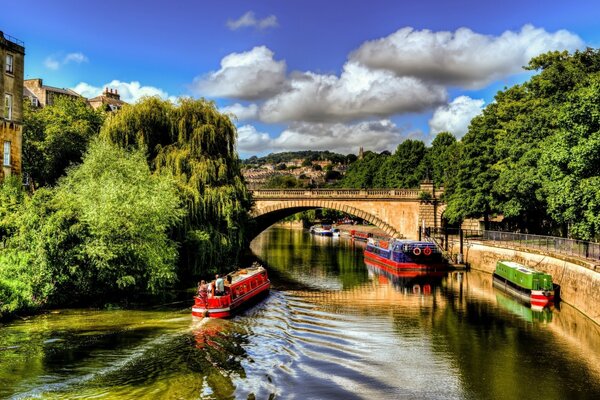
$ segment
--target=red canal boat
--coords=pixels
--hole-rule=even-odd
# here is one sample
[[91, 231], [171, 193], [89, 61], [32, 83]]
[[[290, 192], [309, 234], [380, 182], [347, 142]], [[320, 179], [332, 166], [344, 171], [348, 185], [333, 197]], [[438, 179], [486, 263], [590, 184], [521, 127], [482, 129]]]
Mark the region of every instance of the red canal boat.
[[265, 268], [261, 266], [254, 266], [243, 269], [231, 273], [225, 276], [225, 294], [221, 296], [194, 296], [195, 303], [192, 309], [192, 315], [196, 317], [204, 317], [225, 318], [230, 317], [233, 313], [249, 304], [252, 300], [256, 300], [260, 296], [266, 294], [270, 288], [270, 283]]
[[407, 269], [426, 270], [445, 269], [447, 266], [440, 249], [433, 242], [423, 241], [393, 239], [385, 240], [376, 240], [369, 237], [364, 253], [365, 260], [377, 263], [388, 272], [393, 273], [398, 271]]

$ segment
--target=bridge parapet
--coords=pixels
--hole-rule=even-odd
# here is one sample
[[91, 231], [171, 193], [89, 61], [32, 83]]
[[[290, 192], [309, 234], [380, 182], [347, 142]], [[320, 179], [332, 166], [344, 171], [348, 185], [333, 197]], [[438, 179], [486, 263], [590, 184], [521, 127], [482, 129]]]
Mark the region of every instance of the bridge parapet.
[[378, 200], [387, 199], [401, 199], [418, 200], [421, 191], [417, 189], [258, 189], [249, 191], [254, 199], [270, 199], [283, 198], [287, 199], [294, 198], [323, 198], [332, 199], [361, 198]]

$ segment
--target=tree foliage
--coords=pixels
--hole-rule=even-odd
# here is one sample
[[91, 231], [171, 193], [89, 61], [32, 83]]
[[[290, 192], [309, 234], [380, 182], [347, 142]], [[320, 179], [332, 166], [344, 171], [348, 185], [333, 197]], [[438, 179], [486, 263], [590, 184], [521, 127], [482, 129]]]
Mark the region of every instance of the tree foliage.
[[40, 109], [34, 108], [29, 103], [25, 101], [23, 121], [23, 147], [22, 152], [23, 170], [30, 178], [35, 187], [55, 184], [58, 179], [62, 176], [69, 165], [80, 162], [91, 138], [97, 136], [104, 119], [105, 113], [91, 109], [83, 99], [75, 99], [65, 96], [57, 96], [52, 104]]
[[591, 239], [600, 237], [598, 198], [599, 186], [599, 157], [598, 136], [600, 53], [596, 50], [588, 49], [570, 54], [566, 52], [552, 52], [538, 56], [530, 61], [528, 69], [540, 71], [528, 81], [498, 93], [494, 102], [485, 109], [482, 115], [474, 118], [468, 132], [462, 140], [456, 176], [450, 180], [446, 191], [448, 202], [445, 216], [454, 222], [469, 217], [488, 217], [493, 214], [503, 214], [506, 227], [532, 232], [561, 232], [577, 238]]
[[124, 148], [147, 148], [148, 162], [154, 172], [160, 174], [167, 173], [175, 179], [187, 213], [176, 230], [176, 239], [182, 243], [182, 258], [194, 273], [223, 269], [236, 263], [238, 254], [245, 244], [245, 230], [250, 201], [249, 195], [240, 172], [240, 163], [236, 151], [237, 132], [230, 118], [218, 112], [214, 103], [203, 100], [181, 99], [177, 105], [155, 98], [147, 98], [132, 106], [125, 107], [117, 114], [109, 116], [102, 129], [100, 136]]
[[[176, 243], [169, 238], [169, 232], [182, 216], [179, 196], [173, 181], [167, 176], [151, 174], [142, 150], [128, 151], [95, 139], [80, 166], [73, 167], [55, 188], [41, 188], [32, 196], [22, 196], [18, 206], [13, 208], [16, 218], [14, 234], [7, 239], [5, 248], [0, 254], [0, 315], [20, 309], [33, 308], [47, 304], [67, 304], [90, 298], [110, 299], [145, 290], [156, 292], [174, 282], [176, 278]], [[4, 192], [9, 182], [5, 182], [0, 192]]]

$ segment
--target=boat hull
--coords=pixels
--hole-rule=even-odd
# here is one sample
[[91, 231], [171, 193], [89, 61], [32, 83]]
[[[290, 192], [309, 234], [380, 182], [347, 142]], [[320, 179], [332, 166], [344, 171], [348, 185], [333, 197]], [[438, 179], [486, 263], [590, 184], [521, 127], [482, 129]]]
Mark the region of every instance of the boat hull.
[[495, 287], [518, 298], [523, 301], [529, 303], [533, 306], [543, 307], [553, 302], [554, 300], [554, 290], [532, 290], [525, 288], [519, 286], [507, 279], [495, 273], [493, 275], [493, 283]]
[[437, 262], [423, 263], [411, 261], [407, 262], [398, 262], [381, 256], [365, 250], [364, 255], [365, 259], [375, 263], [381, 268], [382, 268], [388, 272], [392, 273], [404, 270], [430, 270], [443, 269], [447, 266], [442, 262]]

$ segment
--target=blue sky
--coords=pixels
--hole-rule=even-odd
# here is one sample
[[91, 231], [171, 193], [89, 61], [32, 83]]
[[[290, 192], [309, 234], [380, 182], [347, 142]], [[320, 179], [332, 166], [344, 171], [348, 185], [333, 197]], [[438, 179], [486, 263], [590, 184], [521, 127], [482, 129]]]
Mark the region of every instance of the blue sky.
[[496, 2], [466, 1], [304, 1], [288, 0], [258, 1], [92, 1], [57, 0], [49, 2], [23, 0], [3, 3], [0, 19], [0, 30], [26, 42], [26, 78], [42, 77], [47, 85], [74, 88], [89, 98], [108, 86], [118, 89], [126, 101], [134, 101], [144, 94], [174, 99], [179, 96], [205, 97], [214, 100], [222, 110], [238, 116], [239, 150], [241, 157], [285, 150], [326, 149], [345, 153], [356, 152], [359, 146], [376, 151], [393, 150], [405, 138], [416, 138], [429, 142], [439, 130], [449, 130], [462, 137], [470, 119], [492, 100], [496, 91], [528, 78], [519, 69], [532, 56], [549, 50], [600, 47], [599, 6], [592, 1], [511, 1]]

